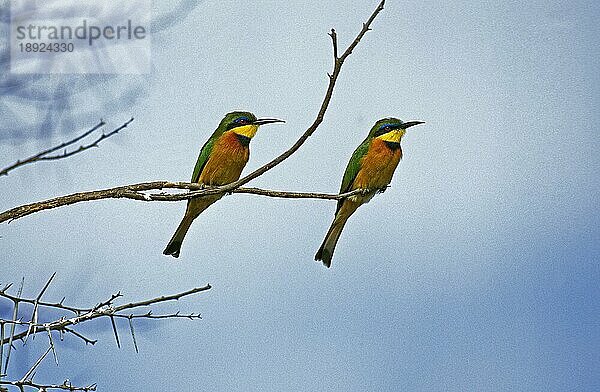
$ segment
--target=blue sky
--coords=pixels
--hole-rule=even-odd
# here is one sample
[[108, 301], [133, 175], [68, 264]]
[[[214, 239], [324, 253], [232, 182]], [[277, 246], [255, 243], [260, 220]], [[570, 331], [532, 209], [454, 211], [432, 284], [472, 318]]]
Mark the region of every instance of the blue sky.
[[[592, 1], [390, 2], [344, 67], [324, 123], [295, 156], [250, 184], [274, 189], [337, 192], [346, 161], [377, 119], [391, 115], [428, 124], [410, 129], [403, 142], [404, 156], [389, 190], [361, 208], [346, 225], [330, 271], [312, 261], [336, 209], [334, 202], [267, 199], [249, 195], [228, 195], [194, 222], [177, 262], [160, 254], [183, 214], [184, 203], [167, 204], [106, 200], [40, 213], [0, 227], [0, 253], [6, 256], [0, 282], [26, 280], [26, 291], [34, 294], [53, 271], [58, 277], [46, 296], [88, 305], [121, 290], [130, 301], [212, 283], [212, 291], [174, 305], [182, 310], [202, 312], [203, 321], [167, 321], [140, 326], [138, 355], [124, 335], [125, 348], [116, 349], [109, 323], [100, 322], [87, 328], [101, 340], [93, 349], [67, 339], [59, 349], [60, 368], [48, 361], [37, 378], [52, 381], [97, 382], [102, 390], [191, 390], [197, 386], [214, 391], [347, 390], [500, 391], [592, 391], [600, 389], [600, 288], [599, 140], [598, 3]], [[157, 179], [188, 180], [200, 147], [225, 113], [236, 108], [288, 120], [286, 125], [265, 127], [255, 137], [246, 173], [288, 149], [313, 119], [323, 96], [332, 61], [328, 30], [335, 26], [342, 47], [349, 43], [376, 4], [370, 2], [330, 1], [319, 3], [265, 1], [252, 2], [206, 1], [179, 8], [171, 23], [153, 37], [153, 73], [145, 77], [80, 78], [76, 82], [89, 88], [74, 89], [68, 109], [43, 126], [15, 131], [13, 116], [1, 119], [0, 158], [7, 164], [94, 125], [101, 115], [113, 128], [134, 115], [132, 127], [93, 151], [62, 162], [33, 164], [2, 179], [1, 209], [62, 194]], [[34, 116], [49, 112], [44, 104], [10, 100], [13, 109], [25, 104]], [[15, 371], [27, 368], [38, 352], [31, 346], [16, 366]], [[1, 76], [0, 87], [10, 85], [10, 76]]]

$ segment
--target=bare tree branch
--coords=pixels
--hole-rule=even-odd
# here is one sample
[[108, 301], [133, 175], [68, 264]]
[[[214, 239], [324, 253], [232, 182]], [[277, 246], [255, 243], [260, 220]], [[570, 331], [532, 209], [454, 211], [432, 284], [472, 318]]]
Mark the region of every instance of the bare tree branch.
[[123, 318], [132, 319], [141, 318], [150, 319], [183, 318], [192, 320], [197, 319], [203, 319], [199, 313], [181, 314], [177, 311], [175, 314], [161, 315], [154, 315], [150, 310], [148, 313], [142, 314], [120, 315], [122, 314], [114, 315], [115, 318]]
[[[121, 126], [106, 134], [104, 133], [92, 142], [86, 145], [82, 145], [78, 148], [71, 151], [67, 151], [66, 148], [74, 144], [106, 125], [106, 124], [102, 119], [97, 125], [75, 138], [43, 151], [23, 160], [19, 160], [13, 164], [5, 168], [0, 170], [0, 176], [7, 175], [11, 171], [25, 165], [41, 161], [47, 161], [63, 159], [80, 153], [94, 147], [98, 147], [100, 142], [116, 134], [120, 131], [128, 126], [134, 119], [133, 117]], [[54, 155], [49, 155], [63, 148], [65, 148], [64, 152]]]
[[44, 384], [36, 383], [30, 380], [20, 381], [0, 381], [0, 391], [3, 391], [2, 385], [16, 387], [20, 389], [20, 391], [25, 391], [26, 387], [35, 389], [40, 392], [47, 391], [55, 390], [62, 391], [84, 391], [82, 392], [96, 391], [96, 383], [85, 387], [78, 387], [71, 385], [71, 383], [66, 381], [62, 385]]
[[[39, 211], [81, 202], [111, 198], [125, 198], [143, 201], [175, 201], [217, 194], [232, 193], [248, 193], [271, 197], [290, 198], [304, 198], [338, 200], [367, 190], [358, 190], [342, 195], [315, 193], [286, 192], [251, 188], [239, 188], [244, 184], [272, 169], [295, 153], [316, 130], [322, 122], [332, 97], [336, 82], [340, 74], [344, 62], [356, 47], [367, 32], [371, 30], [370, 25], [383, 9], [386, 0], [382, 0], [352, 42], [339, 57], [337, 34], [333, 28], [330, 34], [332, 40], [334, 59], [333, 71], [329, 76], [329, 83], [327, 89], [316, 118], [292, 147], [271, 161], [239, 180], [223, 186], [203, 189], [200, 184], [180, 183], [160, 181], [142, 183], [101, 190], [78, 193], [17, 207], [0, 214], [0, 223], [10, 220], [14, 220]], [[144, 194], [145, 191], [165, 189], [167, 188], [187, 189], [193, 191], [183, 194]]]
[[[33, 381], [37, 369], [51, 351], [55, 362], [59, 365], [57, 350], [52, 334], [58, 332], [62, 340], [63, 334], [71, 334], [88, 344], [94, 345], [96, 341], [89, 338], [72, 329], [85, 322], [100, 318], [109, 318], [118, 347], [121, 346], [116, 319], [127, 319], [135, 350], [139, 352], [134, 326], [134, 319], [180, 319], [184, 318], [193, 320], [202, 318], [196, 313], [182, 314], [178, 311], [172, 314], [154, 315], [150, 309], [142, 313], [131, 313], [141, 308], [146, 308], [156, 304], [174, 301], [211, 289], [210, 285], [200, 287], [170, 295], [164, 295], [150, 299], [118, 305], [114, 304], [122, 296], [120, 292], [112, 295], [106, 300], [102, 301], [91, 307], [71, 307], [63, 304], [64, 299], [57, 303], [40, 301], [46, 292], [57, 274], [53, 274], [34, 299], [21, 297], [23, 290], [23, 279], [16, 295], [8, 293], [13, 284], [6, 285], [0, 292], [0, 298], [12, 302], [14, 306], [12, 319], [8, 320], [0, 318], [0, 363], [4, 363], [4, 345], [8, 345], [8, 353], [4, 367], [0, 365], [0, 392], [7, 391], [3, 386], [17, 388], [22, 391], [29, 387], [41, 391], [57, 390], [76, 391], [92, 391], [96, 388], [95, 384], [84, 387], [76, 387], [66, 380], [62, 385], [42, 384]], [[13, 346], [13, 342], [21, 340], [25, 344], [29, 336], [34, 336], [39, 333], [45, 333], [48, 338], [48, 348], [24, 375], [17, 381], [4, 380], [10, 363], [10, 350]], [[44, 322], [39, 321], [41, 309], [52, 309], [73, 314], [70, 318], [63, 316], [52, 321]], [[32, 314], [29, 322], [18, 318], [19, 306], [22, 302], [33, 307]], [[10, 325], [10, 335], [5, 336], [5, 325]]]
[[[16, 325], [26, 325], [28, 330], [18, 333], [12, 333], [10, 337], [2, 340], [0, 344], [6, 344], [15, 340], [21, 340], [26, 339], [29, 334], [35, 334], [49, 330], [67, 333], [73, 333], [68, 327], [99, 318], [104, 317], [113, 318], [135, 318], [158, 319], [176, 318], [199, 319], [201, 316], [194, 314], [182, 315], [178, 312], [171, 314], [159, 316], [155, 316], [150, 312], [139, 314], [123, 314], [122, 312], [152, 305], [160, 303], [173, 301], [205, 291], [210, 290], [211, 286], [208, 285], [171, 295], [157, 297], [152, 299], [115, 306], [114, 301], [122, 296], [119, 294], [112, 295], [110, 299], [99, 304], [91, 308], [75, 308], [67, 307], [61, 304], [46, 303], [38, 302], [38, 306], [49, 308], [72, 311], [72, 309], [78, 309], [77, 314], [73, 317], [68, 318], [64, 317], [54, 321], [43, 323], [34, 322], [33, 317], [31, 322], [25, 322], [6, 320], [0, 319], [0, 322]], [[17, 299], [4, 291], [0, 291], [0, 298], [5, 298], [14, 301], [26, 303], [35, 303], [35, 300], [29, 299]], [[85, 338], [86, 343], [95, 343], [95, 341]], [[83, 337], [78, 335], [78, 337], [83, 339]]]
[[93, 340], [88, 338], [81, 334], [77, 332], [72, 329], [65, 327], [64, 330], [64, 332], [66, 332], [70, 333], [84, 341], [86, 344], [95, 345], [97, 342], [97, 340]]
[[[22, 303], [26, 303], [34, 305], [37, 301], [34, 299], [21, 298], [22, 289], [24, 281], [23, 279], [19, 292], [15, 295], [12, 295], [6, 291], [12, 286], [9, 285], [0, 291], [0, 297], [3, 297], [14, 302]], [[41, 301], [38, 301], [38, 305], [44, 307], [48, 307], [60, 309], [69, 311], [75, 314], [80, 314], [89, 311], [89, 309], [72, 307], [63, 305], [62, 301], [59, 303], [49, 303]]]
[[[311, 193], [278, 191], [255, 188], [244, 188], [228, 189], [228, 185], [216, 187], [203, 188], [201, 184], [194, 183], [155, 181], [86, 192], [82, 192], [58, 197], [44, 201], [23, 205], [0, 213], [0, 223], [7, 221], [12, 221], [43, 210], [51, 209], [82, 202], [113, 198], [118, 199], [122, 198], [143, 201], [178, 201], [222, 193], [238, 193], [253, 194], [270, 197], [283, 198], [298, 198], [338, 200], [367, 191], [365, 190], [356, 190], [342, 194]], [[193, 192], [172, 194], [162, 193], [155, 193], [147, 194], [141, 192], [163, 189], [189, 189]]]

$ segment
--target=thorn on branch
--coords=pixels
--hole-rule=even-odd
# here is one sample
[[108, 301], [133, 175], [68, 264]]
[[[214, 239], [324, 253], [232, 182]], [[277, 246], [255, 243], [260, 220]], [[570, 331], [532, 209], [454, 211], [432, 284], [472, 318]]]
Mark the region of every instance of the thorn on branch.
[[[8, 347], [6, 359], [4, 368], [7, 373], [9, 366], [10, 362], [10, 358], [13, 347], [13, 342], [15, 337], [15, 333], [16, 325], [14, 322], [11, 326], [10, 333], [8, 341]], [[24, 277], [23, 277], [19, 288], [16, 297], [12, 298], [14, 304], [13, 315], [12, 321], [18, 321], [18, 310], [24, 285]], [[4, 344], [4, 340], [0, 343]]]
[[132, 314], [128, 317], [129, 327], [130, 325], [130, 330], [132, 337], [133, 342], [136, 353], [139, 353], [139, 351], [135, 335], [135, 333], [132, 318], [133, 320], [133, 314]]
[[36, 362], [22, 378], [20, 381], [22, 383], [29, 379], [45, 358], [49, 353], [51, 351], [51, 347], [48, 347], [48, 348], [45, 352]]
[[49, 341], [50, 347], [52, 351], [56, 365], [59, 366], [59, 363], [57, 355], [51, 332], [48, 326], [47, 325], [45, 329], [46, 329]]
[[116, 341], [117, 346], [120, 350], [121, 347], [118, 333], [115, 321], [113, 316], [111, 315], [110, 317], [111, 323]]

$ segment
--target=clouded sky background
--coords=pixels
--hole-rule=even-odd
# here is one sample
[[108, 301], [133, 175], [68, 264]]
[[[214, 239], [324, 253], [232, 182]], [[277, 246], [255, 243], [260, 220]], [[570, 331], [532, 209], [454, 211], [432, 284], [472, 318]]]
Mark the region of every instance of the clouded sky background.
[[[66, 377], [78, 384], [98, 382], [100, 390], [329, 391], [368, 390], [591, 391], [600, 389], [600, 264], [599, 94], [600, 8], [598, 1], [452, 2], [391, 0], [344, 67], [324, 123], [295, 156], [250, 184], [274, 189], [337, 192], [348, 157], [378, 118], [391, 116], [428, 123], [409, 130], [403, 142], [404, 156], [389, 190], [361, 208], [346, 225], [330, 270], [312, 261], [334, 214], [335, 202], [268, 199], [250, 195], [227, 196], [196, 219], [177, 261], [160, 254], [183, 215], [185, 205], [112, 200], [81, 204], [33, 215], [0, 227], [0, 254], [5, 255], [0, 282], [17, 282], [25, 275], [25, 292], [33, 296], [55, 270], [58, 276], [45, 298], [89, 306], [120, 290], [130, 302], [212, 283], [213, 290], [162, 310], [200, 311], [203, 321], [170, 321], [139, 324], [137, 355], [122, 324], [124, 348], [117, 350], [109, 323], [99, 322], [83, 329], [101, 340], [92, 348], [68, 337], [59, 347], [60, 368], [48, 360], [35, 379], [62, 382]], [[341, 47], [348, 45], [377, 4], [373, 2], [206, 1], [202, 2], [164, 2], [156, 12], [175, 12], [153, 39], [153, 73], [147, 77], [118, 77], [102, 83], [110, 88], [92, 87], [73, 90], [65, 125], [13, 130], [15, 108], [28, 103], [13, 97], [10, 76], [0, 76], [4, 109], [0, 117], [0, 167], [94, 126], [101, 115], [114, 128], [134, 115], [132, 126], [94, 150], [60, 162], [32, 164], [1, 179], [0, 210], [68, 193], [159, 179], [188, 181], [199, 149], [226, 112], [237, 109], [288, 120], [284, 126], [264, 126], [253, 140], [247, 173], [289, 148], [315, 117], [325, 90], [332, 60], [328, 29], [336, 27]], [[20, 377], [38, 357], [38, 347], [19, 348], [12, 372]], [[9, 318], [10, 308], [0, 306], [0, 314]]]

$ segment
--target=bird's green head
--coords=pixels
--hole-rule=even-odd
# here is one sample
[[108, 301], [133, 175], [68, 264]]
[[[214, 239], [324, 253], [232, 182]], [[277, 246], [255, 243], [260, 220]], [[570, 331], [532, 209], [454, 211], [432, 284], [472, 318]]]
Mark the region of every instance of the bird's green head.
[[260, 125], [272, 123], [283, 122], [285, 121], [273, 118], [257, 118], [253, 113], [241, 111], [235, 111], [226, 114], [219, 125], [219, 129], [223, 132], [232, 131], [240, 135], [250, 138], [254, 137]]
[[404, 122], [399, 119], [390, 117], [382, 119], [376, 122], [369, 134], [369, 138], [378, 138], [385, 141], [398, 143], [404, 135], [409, 127], [425, 123], [421, 121], [416, 121]]

